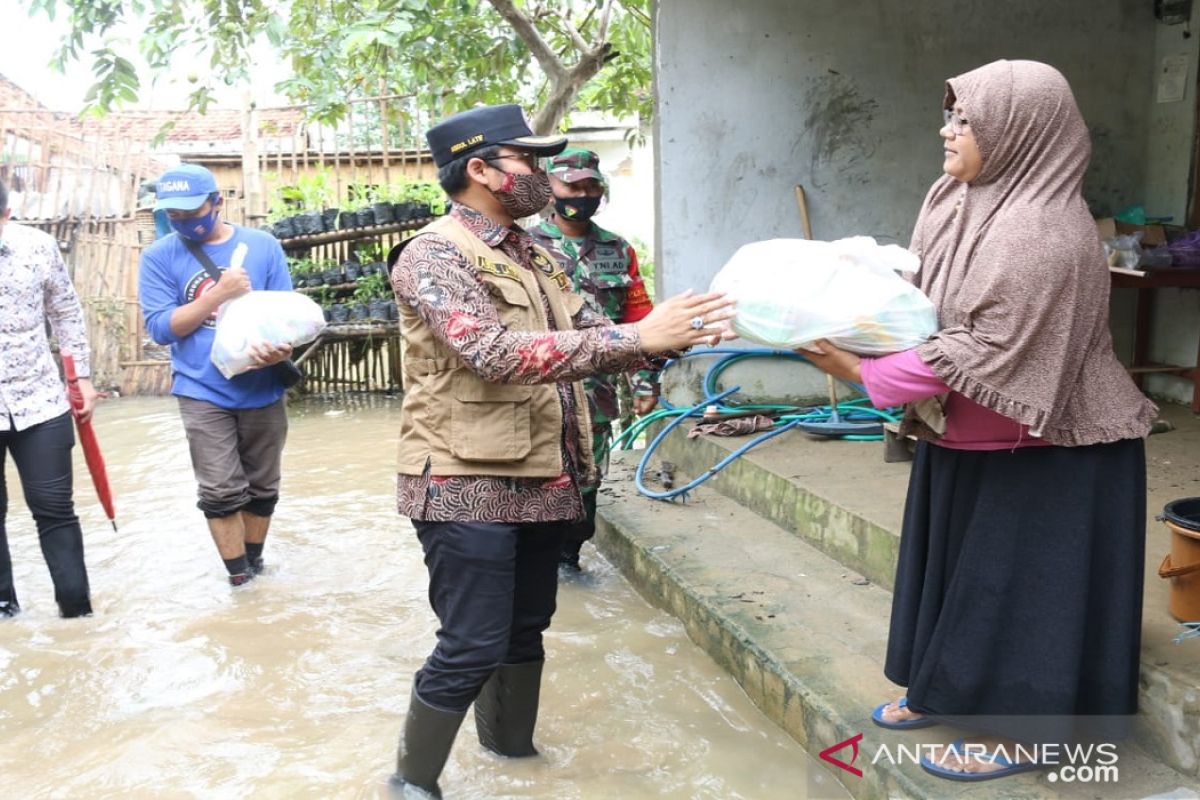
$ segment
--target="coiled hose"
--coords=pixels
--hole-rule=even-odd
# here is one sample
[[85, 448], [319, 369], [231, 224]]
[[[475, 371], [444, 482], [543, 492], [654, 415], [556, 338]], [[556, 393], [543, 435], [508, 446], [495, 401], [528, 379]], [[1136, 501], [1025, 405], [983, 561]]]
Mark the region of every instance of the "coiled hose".
[[[793, 351], [764, 349], [739, 350], [713, 348], [688, 353], [665, 364], [662, 372], [687, 358], [719, 355], [723, 357], [709, 368], [704, 379], [705, 398], [692, 408], [676, 408], [660, 397], [660, 408], [636, 421], [608, 444], [596, 457], [599, 462], [612, 448], [629, 449], [649, 426], [662, 419], [673, 418], [669, 424], [653, 438], [640, 459], [635, 476], [635, 483], [640, 493], [653, 499], [670, 500], [687, 493], [718, 473], [751, 449], [793, 428], [836, 420], [843, 423], [877, 423], [881, 421], [898, 421], [898, 409], [879, 410], [872, 407], [865, 396], [837, 404], [836, 409], [828, 405], [808, 408], [775, 404], [728, 405], [721, 402], [741, 389], [739, 385], [720, 392], [717, 381], [723, 371], [747, 359], [767, 358], [798, 361], [808, 363], [808, 359]], [[711, 406], [719, 413], [758, 411], [775, 418], [774, 427], [741, 446], [704, 473], [685, 485], [664, 491], [650, 490], [644, 483], [644, 473], [656, 449], [671, 431], [689, 417], [702, 417]], [[834, 438], [862, 441], [878, 440], [883, 438], [876, 434], [838, 434]], [[865, 395], [864, 386], [848, 382], [859, 393]]]

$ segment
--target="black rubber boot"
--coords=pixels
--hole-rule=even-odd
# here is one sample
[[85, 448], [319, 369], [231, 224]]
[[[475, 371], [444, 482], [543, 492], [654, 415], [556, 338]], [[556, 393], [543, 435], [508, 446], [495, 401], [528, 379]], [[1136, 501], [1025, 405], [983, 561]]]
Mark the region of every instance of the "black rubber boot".
[[435, 798], [441, 800], [442, 794], [437, 782], [446, 762], [455, 738], [466, 712], [452, 712], [436, 709], [422, 702], [414, 687], [397, 756], [397, 770], [389, 782], [394, 796], [406, 798]]
[[526, 757], [539, 755], [533, 744], [533, 734], [537, 718], [543, 661], [522, 664], [500, 666], [488, 680], [474, 704], [476, 727], [480, 743], [492, 752], [509, 757]]

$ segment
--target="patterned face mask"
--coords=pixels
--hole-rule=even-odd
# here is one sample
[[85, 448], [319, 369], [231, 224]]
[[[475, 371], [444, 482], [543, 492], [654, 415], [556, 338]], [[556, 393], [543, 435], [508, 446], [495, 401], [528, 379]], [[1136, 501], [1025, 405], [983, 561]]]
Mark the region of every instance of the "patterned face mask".
[[492, 193], [514, 219], [520, 219], [537, 213], [544, 209], [553, 196], [549, 176], [543, 172], [527, 174], [515, 174], [505, 172], [505, 180], [499, 189]]

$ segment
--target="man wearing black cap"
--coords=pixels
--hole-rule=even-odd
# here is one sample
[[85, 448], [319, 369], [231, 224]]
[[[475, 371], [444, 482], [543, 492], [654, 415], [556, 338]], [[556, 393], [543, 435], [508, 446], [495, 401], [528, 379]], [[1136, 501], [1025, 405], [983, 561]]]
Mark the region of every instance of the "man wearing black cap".
[[413, 520], [430, 576], [429, 597], [440, 622], [435, 649], [416, 675], [392, 784], [407, 794], [441, 797], [437, 782], [467, 709], [473, 704], [480, 743], [507, 757], [536, 756], [533, 740], [544, 655], [542, 637], [555, 609], [558, 558], [565, 528], [585, 515], [580, 489], [594, 474], [587, 403], [580, 379], [593, 373], [620, 371], [646, 362], [648, 356], [721, 339], [730, 304], [717, 295], [672, 297], [636, 324], [615, 325], [586, 306], [556, 262], [514, 221], [541, 211], [551, 199], [550, 182], [538, 159], [562, 152], [565, 137], [534, 137], [517, 105], [476, 108], [445, 120], [426, 133], [443, 188], [452, 199], [451, 212], [393, 250], [389, 257], [406, 351], [398, 472], [398, 511]]

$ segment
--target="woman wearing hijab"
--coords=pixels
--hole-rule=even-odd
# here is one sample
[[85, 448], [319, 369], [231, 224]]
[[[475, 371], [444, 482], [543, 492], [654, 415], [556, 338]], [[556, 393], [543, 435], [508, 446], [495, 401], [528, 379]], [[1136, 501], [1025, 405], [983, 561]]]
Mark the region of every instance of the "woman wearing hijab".
[[908, 729], [949, 721], [1009, 738], [981, 740], [983, 757], [956, 757], [966, 749], [959, 742], [922, 762], [927, 770], [951, 779], [981, 780], [1039, 767], [1035, 757], [1015, 757], [1008, 743], [1068, 741], [1093, 733], [1102, 716], [1123, 722], [1099, 735], [1120, 735], [1137, 706], [1146, 503], [1144, 442], [1157, 408], [1135, 387], [1113, 353], [1108, 325], [1109, 273], [1092, 217], [1080, 191], [1091, 152], [1088, 132], [1066, 79], [1054, 68], [1031, 61], [997, 61], [947, 81], [944, 173], [928, 192], [910, 247], [923, 260], [916, 282], [938, 309], [940, 331], [919, 347], [880, 358], [861, 358], [822, 342], [806, 356], [831, 375], [864, 383], [875, 406], [909, 404], [902, 431], [919, 436], [904, 516], [885, 669], [886, 677], [908, 689], [905, 698], [876, 707], [872, 720], [885, 728]]

